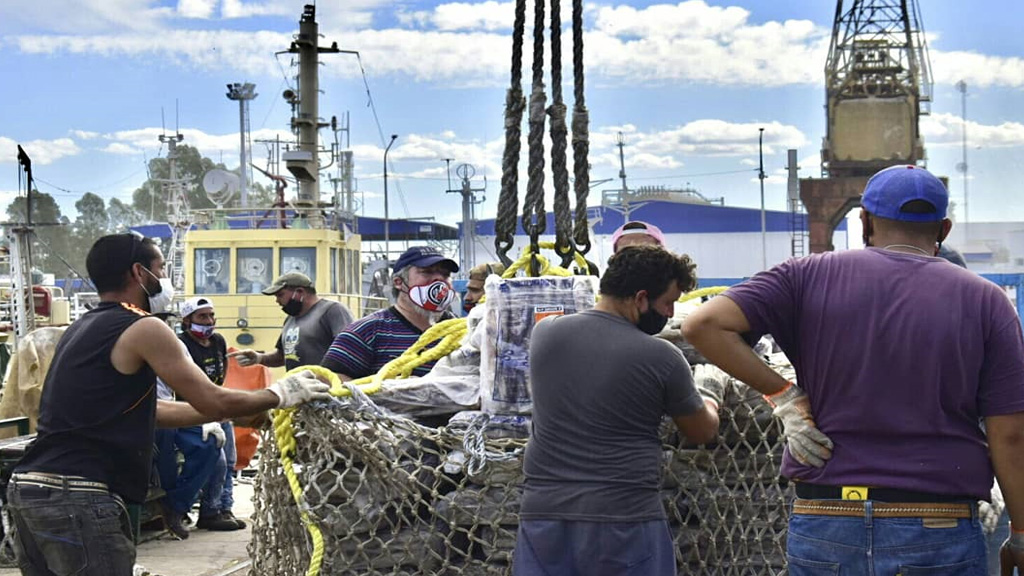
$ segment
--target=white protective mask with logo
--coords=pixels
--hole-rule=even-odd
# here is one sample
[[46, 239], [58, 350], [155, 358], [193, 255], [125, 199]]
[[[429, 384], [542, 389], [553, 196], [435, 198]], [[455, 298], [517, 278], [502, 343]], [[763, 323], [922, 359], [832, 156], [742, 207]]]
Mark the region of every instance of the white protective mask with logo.
[[429, 312], [441, 312], [447, 310], [453, 302], [455, 298], [455, 292], [451, 285], [444, 281], [437, 280], [426, 284], [410, 286], [408, 294], [411, 300], [418, 306]]

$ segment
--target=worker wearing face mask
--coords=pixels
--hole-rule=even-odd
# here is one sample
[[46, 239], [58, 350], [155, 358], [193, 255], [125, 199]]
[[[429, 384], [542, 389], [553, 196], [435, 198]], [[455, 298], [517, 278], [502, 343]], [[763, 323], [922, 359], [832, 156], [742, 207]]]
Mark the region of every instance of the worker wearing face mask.
[[[426, 246], [415, 246], [405, 251], [395, 263], [392, 287], [395, 305], [376, 312], [353, 323], [337, 335], [320, 364], [337, 373], [346, 381], [377, 373], [385, 364], [400, 355], [417, 341], [423, 332], [439, 321], [453, 317], [450, 308], [455, 296], [450, 277], [459, 270], [458, 264], [434, 248]], [[417, 367], [411, 374], [418, 376], [426, 375], [434, 364], [430, 362]]]
[[263, 294], [274, 296], [278, 304], [288, 316], [273, 352], [262, 353], [249, 349], [233, 352], [229, 356], [236, 357], [241, 366], [260, 364], [270, 367], [285, 366], [288, 370], [305, 365], [318, 364], [331, 344], [334, 337], [353, 321], [352, 313], [341, 303], [319, 298], [314, 285], [310, 278], [298, 272], [289, 272], [278, 277], [271, 286], [263, 290]]

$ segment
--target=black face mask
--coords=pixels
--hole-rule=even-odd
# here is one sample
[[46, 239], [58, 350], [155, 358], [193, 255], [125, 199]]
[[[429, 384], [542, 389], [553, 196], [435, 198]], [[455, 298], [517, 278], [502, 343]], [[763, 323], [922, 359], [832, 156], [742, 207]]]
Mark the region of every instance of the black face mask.
[[298, 300], [293, 297], [293, 298], [287, 301], [281, 308], [287, 315], [292, 316], [297, 316], [301, 313], [302, 309], [302, 300]]
[[638, 328], [647, 334], [651, 335], [655, 335], [661, 332], [666, 325], [669, 319], [667, 316], [661, 314], [652, 307], [647, 311], [640, 314], [637, 325]]

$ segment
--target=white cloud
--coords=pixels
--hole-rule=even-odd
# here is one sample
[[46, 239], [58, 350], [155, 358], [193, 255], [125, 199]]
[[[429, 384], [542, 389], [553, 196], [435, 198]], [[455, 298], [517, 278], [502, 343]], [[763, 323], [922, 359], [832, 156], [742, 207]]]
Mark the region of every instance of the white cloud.
[[512, 29], [514, 21], [514, 2], [498, 2], [490, 0], [480, 3], [470, 3], [458, 2], [438, 5], [430, 17], [430, 22], [440, 30], [485, 30], [490, 31], [502, 29]]
[[88, 140], [97, 138], [101, 135], [97, 132], [78, 130], [72, 130], [68, 133], [73, 137], [82, 140]]
[[103, 148], [102, 151], [108, 153], [118, 155], [130, 155], [141, 154], [141, 150], [132, 146], [118, 142], [114, 142]]
[[221, 11], [222, 18], [243, 18], [257, 16], [286, 16], [293, 15], [297, 16], [301, 13], [300, 8], [296, 5], [291, 5], [287, 2], [243, 2], [240, 0], [222, 0]]
[[[968, 144], [972, 147], [995, 148], [1020, 146], [1024, 145], [1024, 124], [1017, 122], [1006, 122], [996, 125], [984, 125], [968, 120], [967, 125]], [[927, 147], [962, 146], [962, 119], [952, 114], [938, 113], [922, 117], [920, 123], [921, 131]]]
[[34, 2], [0, 2], [0, 34], [23, 34], [28, 31], [63, 34], [91, 34], [129, 30], [151, 30], [157, 28], [162, 20], [172, 14], [172, 9], [159, 6], [158, 0], [47, 0]]
[[212, 17], [218, 0], [178, 0], [177, 11], [178, 15], [185, 18], [208, 19]]
[[[25, 142], [18, 142], [0, 135], [0, 150], [14, 150], [19, 143], [31, 159], [34, 166], [50, 164], [62, 158], [79, 154], [81, 150], [72, 138], [59, 138], [51, 140], [36, 140]], [[16, 163], [16, 154], [0, 154], [0, 163]]]
[[975, 87], [1006, 86], [1017, 88], [1024, 87], [1024, 59], [1017, 57], [1001, 57], [962, 51], [946, 52], [932, 50], [931, 54], [933, 79], [938, 83], [954, 84], [962, 80], [968, 84], [968, 89]]

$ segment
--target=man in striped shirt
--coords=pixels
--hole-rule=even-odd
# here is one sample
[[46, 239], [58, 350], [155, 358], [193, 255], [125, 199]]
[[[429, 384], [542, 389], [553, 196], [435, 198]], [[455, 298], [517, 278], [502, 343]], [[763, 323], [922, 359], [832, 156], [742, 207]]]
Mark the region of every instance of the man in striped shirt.
[[[450, 308], [455, 296], [450, 279], [452, 273], [459, 270], [458, 264], [433, 247], [419, 246], [407, 249], [395, 263], [392, 290], [395, 304], [386, 309], [378, 311], [352, 323], [337, 334], [320, 364], [339, 374], [343, 380], [355, 379], [377, 373], [386, 363], [399, 356], [416, 342], [424, 331], [439, 321], [453, 317]], [[412, 375], [421, 376], [426, 375], [433, 366], [432, 362], [415, 368]]]

